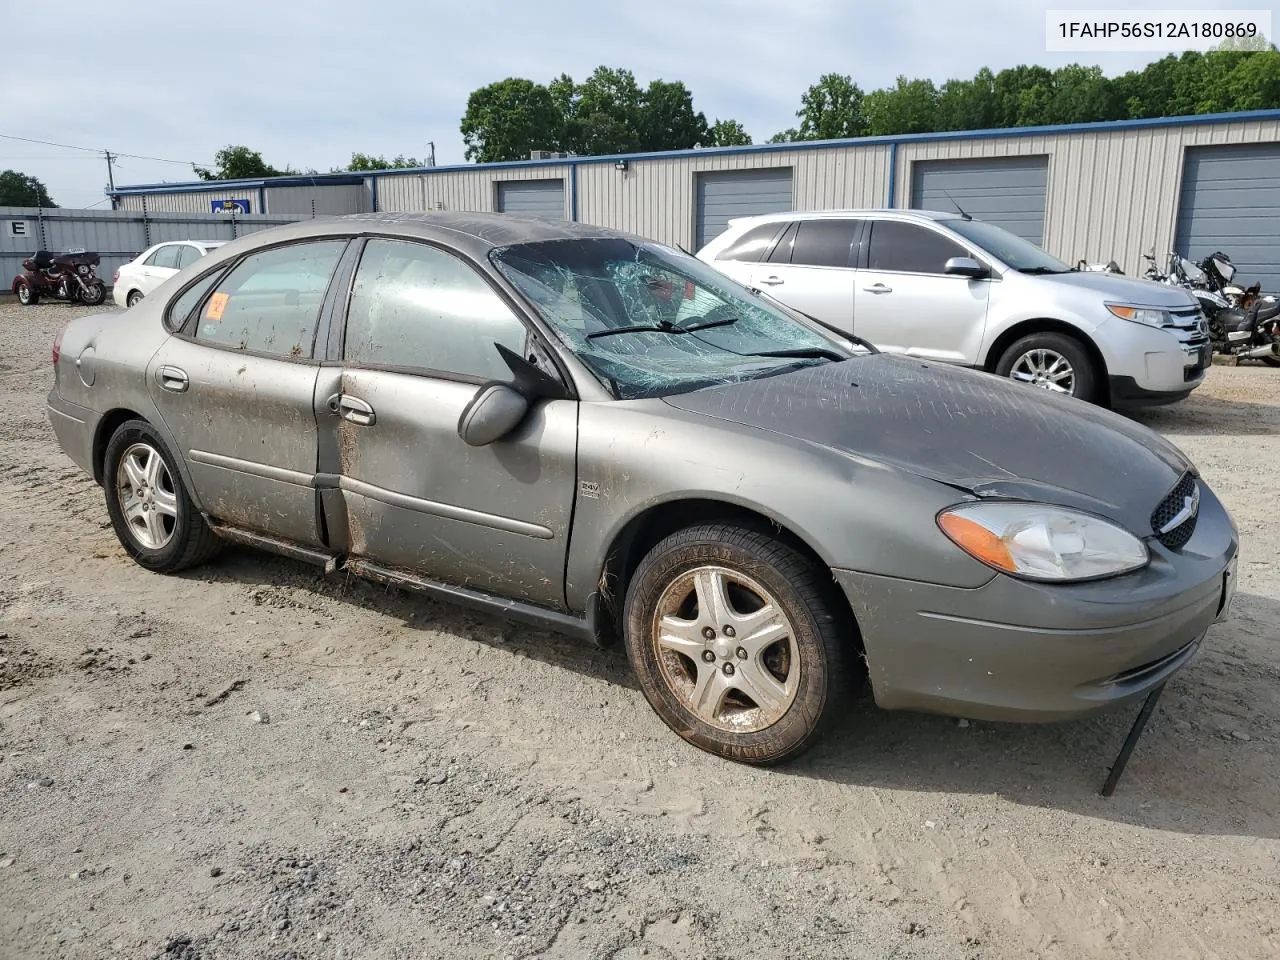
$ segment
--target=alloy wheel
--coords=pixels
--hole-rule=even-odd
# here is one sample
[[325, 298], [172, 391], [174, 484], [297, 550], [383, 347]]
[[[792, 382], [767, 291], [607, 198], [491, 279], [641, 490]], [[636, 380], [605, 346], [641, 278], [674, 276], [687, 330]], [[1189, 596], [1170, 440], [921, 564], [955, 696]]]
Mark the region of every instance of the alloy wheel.
[[1035, 348], [1019, 356], [1012, 366], [1009, 375], [1011, 379], [1057, 393], [1072, 395], [1075, 387], [1076, 375], [1073, 366], [1066, 357], [1054, 350], [1045, 348]]
[[160, 453], [148, 443], [140, 442], [129, 447], [120, 458], [116, 479], [117, 496], [130, 534], [140, 546], [150, 550], [162, 550], [173, 537], [178, 517], [178, 500], [173, 479]]
[[796, 629], [773, 596], [755, 580], [729, 568], [709, 565], [696, 567], [673, 580], [660, 595], [653, 617], [651, 636], [660, 674], [669, 689], [702, 721], [724, 732], [747, 733], [762, 730], [779, 721], [791, 707], [799, 690], [801, 665], [794, 635]]

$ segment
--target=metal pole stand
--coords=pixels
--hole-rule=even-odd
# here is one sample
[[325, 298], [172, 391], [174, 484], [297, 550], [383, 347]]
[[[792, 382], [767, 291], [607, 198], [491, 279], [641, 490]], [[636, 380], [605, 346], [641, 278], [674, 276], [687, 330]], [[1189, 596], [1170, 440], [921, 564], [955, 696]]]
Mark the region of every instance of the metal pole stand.
[[1105, 797], [1112, 796], [1134, 749], [1146, 726], [1159, 698], [1166, 684], [1162, 683], [1152, 690], [1144, 702], [1115, 761], [1110, 769], [1109, 774], [1100, 794]]

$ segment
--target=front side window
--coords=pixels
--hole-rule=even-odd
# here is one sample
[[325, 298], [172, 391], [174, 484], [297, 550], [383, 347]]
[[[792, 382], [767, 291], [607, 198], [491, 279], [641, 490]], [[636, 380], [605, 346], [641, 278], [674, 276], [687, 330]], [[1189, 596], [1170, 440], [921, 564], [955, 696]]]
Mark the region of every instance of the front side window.
[[313, 354], [318, 317], [333, 272], [347, 242], [343, 239], [294, 244], [249, 255], [219, 280], [201, 307], [195, 336], [202, 341], [241, 350], [293, 358], [310, 358]]
[[832, 267], [851, 267], [851, 251], [857, 226], [857, 221], [826, 219], [805, 220], [799, 223], [792, 251], [791, 264]]
[[738, 286], [711, 266], [658, 245], [611, 238], [537, 242], [501, 248], [490, 255], [498, 268], [542, 316], [563, 343], [579, 357], [617, 398], [628, 399], [676, 394], [716, 384], [759, 378], [799, 367], [847, 359], [853, 354], [839, 341], [833, 340]]
[[456, 256], [429, 245], [404, 241], [373, 239], [367, 243], [356, 274], [348, 313], [343, 359], [363, 365], [403, 367], [483, 379], [508, 379], [511, 373], [495, 346], [499, 344], [521, 354], [527, 333], [523, 323], [476, 270]]
[[935, 231], [912, 223], [890, 220], [878, 220], [872, 224], [868, 262], [868, 268], [873, 270], [933, 274], [943, 274], [947, 260], [956, 257], [969, 257], [968, 251], [955, 242]]
[[1071, 272], [1071, 268], [1036, 245], [996, 225], [983, 221], [958, 218], [945, 221], [947, 227], [1014, 269], [1024, 273], [1037, 274], [1051, 274]]
[[180, 251], [178, 263], [178, 268], [183, 269], [198, 260], [204, 254], [201, 250], [193, 245], [185, 244], [180, 247]]
[[751, 228], [730, 244], [716, 256], [716, 260], [743, 262], [759, 262], [768, 251], [774, 239], [783, 228], [783, 224], [774, 222]]

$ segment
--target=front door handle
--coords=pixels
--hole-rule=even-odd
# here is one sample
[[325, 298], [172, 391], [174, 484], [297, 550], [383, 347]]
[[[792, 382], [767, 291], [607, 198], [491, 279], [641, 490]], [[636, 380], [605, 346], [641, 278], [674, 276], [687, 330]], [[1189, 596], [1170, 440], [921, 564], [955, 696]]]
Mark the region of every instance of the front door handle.
[[373, 425], [376, 419], [375, 412], [369, 404], [358, 398], [343, 394], [337, 397], [337, 413], [346, 420], [359, 425]]
[[163, 365], [157, 371], [157, 379], [163, 390], [177, 393], [186, 392], [189, 386], [189, 378], [185, 371], [177, 367], [169, 365]]
[[770, 276], [760, 280], [759, 282], [768, 285], [780, 285], [785, 282], [777, 276]]
[[892, 292], [892, 288], [882, 283], [877, 283], [873, 285], [862, 288], [868, 292], [875, 294], [886, 294]]

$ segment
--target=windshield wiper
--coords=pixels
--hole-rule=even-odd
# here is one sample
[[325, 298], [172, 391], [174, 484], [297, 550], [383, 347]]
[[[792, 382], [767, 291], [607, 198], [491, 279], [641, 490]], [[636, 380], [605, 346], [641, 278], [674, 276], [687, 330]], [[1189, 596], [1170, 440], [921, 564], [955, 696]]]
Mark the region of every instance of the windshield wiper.
[[718, 320], [682, 326], [665, 321], [656, 324], [628, 326], [604, 330], [586, 334], [588, 340], [615, 335], [639, 332], [658, 332], [676, 335], [685, 334], [697, 331], [731, 325], [737, 322], [736, 316]]
[[1073, 271], [1069, 270], [1061, 270], [1043, 266], [1036, 266], [1038, 267], [1019, 268], [1018, 272], [1028, 275], [1057, 275]]
[[850, 358], [835, 351], [818, 348], [796, 348], [767, 351], [740, 353], [739, 356], [750, 357], [779, 358], [817, 359], [828, 359], [838, 363]]

